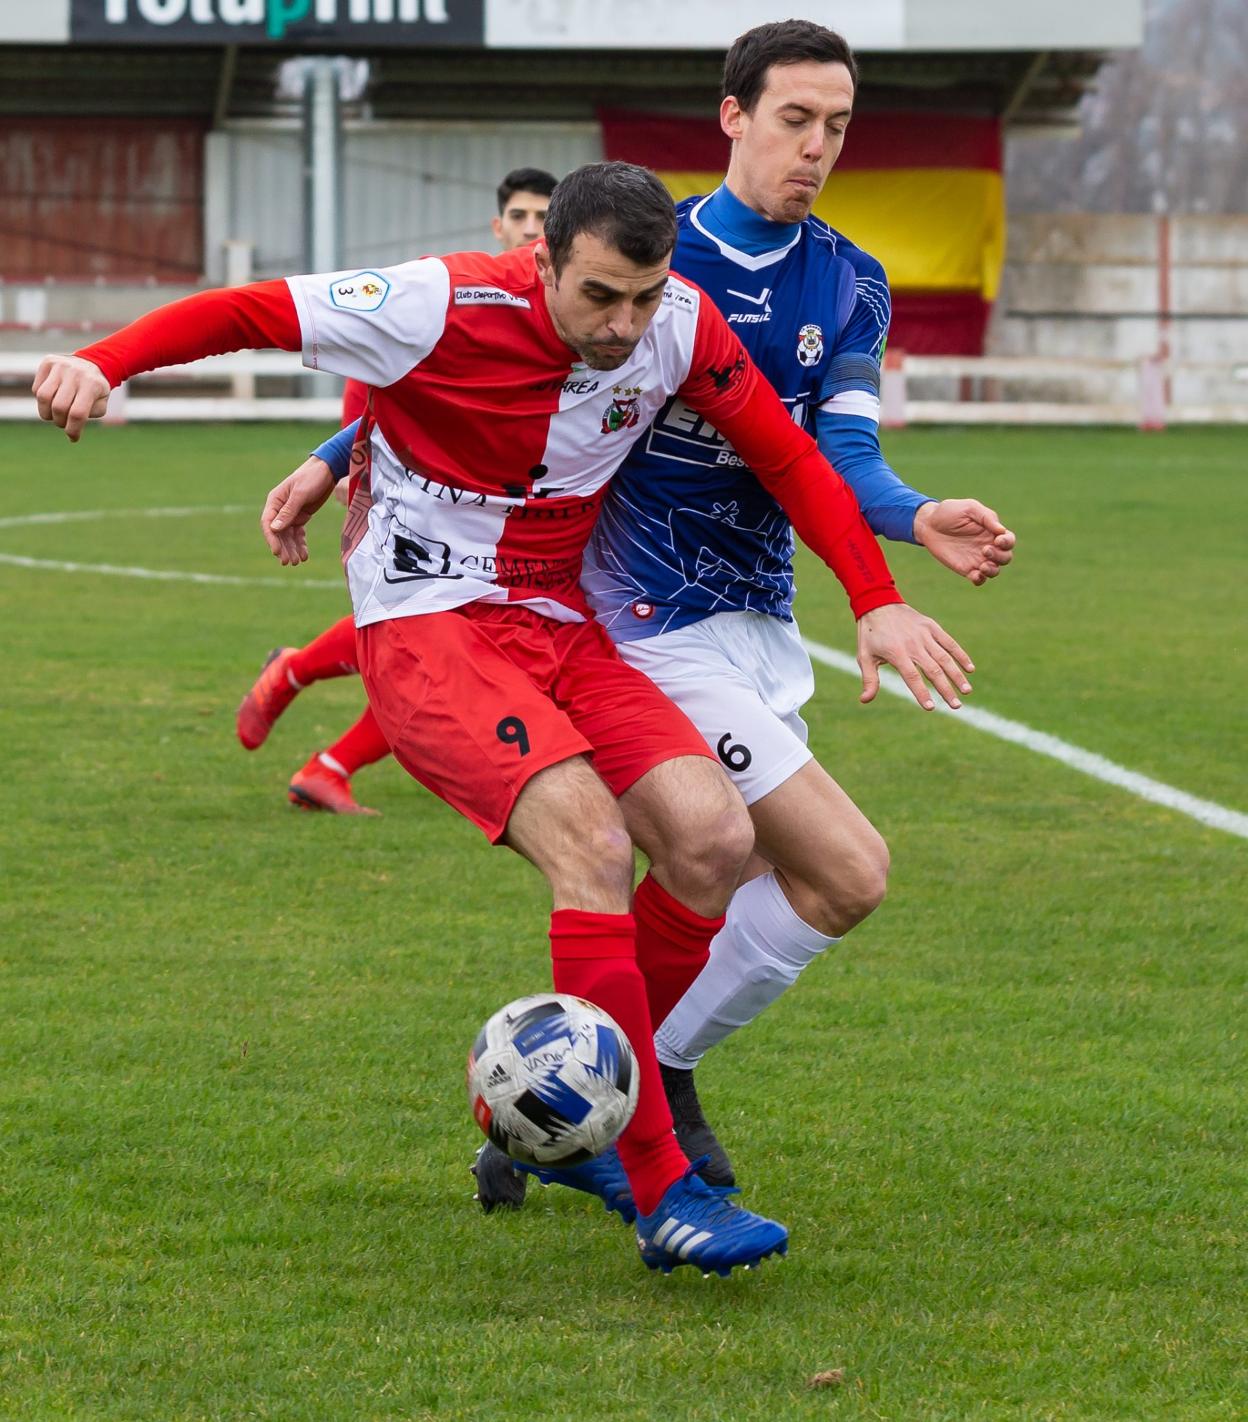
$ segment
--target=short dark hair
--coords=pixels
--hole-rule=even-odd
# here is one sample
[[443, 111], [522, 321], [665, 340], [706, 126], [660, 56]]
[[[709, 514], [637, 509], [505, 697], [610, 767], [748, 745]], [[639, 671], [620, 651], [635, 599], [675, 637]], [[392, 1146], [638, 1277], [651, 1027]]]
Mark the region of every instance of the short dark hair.
[[631, 163], [615, 161], [584, 165], [561, 180], [553, 193], [545, 222], [545, 242], [555, 271], [558, 275], [570, 255], [575, 237], [592, 233], [639, 266], [653, 266], [669, 257], [675, 245], [677, 228], [673, 198], [651, 170]]
[[497, 190], [498, 211], [501, 217], [512, 196], [517, 192], [528, 192], [550, 197], [559, 181], [549, 172], [533, 167], [521, 167], [513, 170], [504, 177]]
[[858, 68], [851, 48], [841, 35], [816, 23], [803, 20], [787, 20], [757, 26], [738, 37], [727, 54], [723, 75], [722, 98], [734, 97], [744, 113], [752, 113], [766, 86], [768, 69], [776, 65], [787, 65], [807, 61], [822, 63], [842, 63], [848, 70], [856, 92], [858, 82]]

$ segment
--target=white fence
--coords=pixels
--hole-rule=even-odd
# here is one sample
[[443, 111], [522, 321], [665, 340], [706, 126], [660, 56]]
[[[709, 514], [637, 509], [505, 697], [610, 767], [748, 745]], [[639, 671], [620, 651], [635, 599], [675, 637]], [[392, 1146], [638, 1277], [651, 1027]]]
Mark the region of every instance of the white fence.
[[[1237, 366], [1232, 362], [1179, 362], [1152, 355], [1133, 360], [1084, 358], [912, 356], [892, 351], [887, 354], [882, 386], [882, 423], [887, 427], [932, 423], [1048, 425], [1094, 424], [1135, 425], [1143, 429], [1160, 429], [1170, 424], [1248, 423], [1248, 364]], [[1230, 380], [1241, 382], [1245, 397], [1237, 401], [1175, 401], [1173, 391], [1180, 378], [1185, 391], [1207, 384], [1225, 390]]]
[[[185, 365], [169, 367], [118, 387], [111, 395], [106, 422], [151, 421], [236, 421], [305, 420], [336, 428], [340, 420], [341, 398], [337, 396], [257, 395], [256, 379], [279, 377], [287, 387], [293, 378], [325, 379], [309, 375], [297, 353], [260, 351], [216, 356]], [[40, 358], [28, 352], [0, 352], [0, 381], [33, 380]], [[0, 420], [38, 418], [34, 400], [29, 394], [0, 397]], [[182, 387], [200, 385], [228, 388], [229, 393], [182, 393]], [[132, 384], [151, 393], [133, 394]]]

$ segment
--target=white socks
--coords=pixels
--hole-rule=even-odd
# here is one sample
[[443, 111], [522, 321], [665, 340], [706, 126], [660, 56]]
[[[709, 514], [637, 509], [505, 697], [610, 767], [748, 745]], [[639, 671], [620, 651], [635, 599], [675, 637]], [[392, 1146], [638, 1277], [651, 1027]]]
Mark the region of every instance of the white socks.
[[691, 1070], [709, 1048], [752, 1020], [796, 981], [802, 970], [829, 944], [840, 940], [817, 933], [793, 911], [772, 872], [741, 886], [730, 901], [725, 923], [710, 945], [710, 960], [655, 1033], [656, 1054], [662, 1065]]

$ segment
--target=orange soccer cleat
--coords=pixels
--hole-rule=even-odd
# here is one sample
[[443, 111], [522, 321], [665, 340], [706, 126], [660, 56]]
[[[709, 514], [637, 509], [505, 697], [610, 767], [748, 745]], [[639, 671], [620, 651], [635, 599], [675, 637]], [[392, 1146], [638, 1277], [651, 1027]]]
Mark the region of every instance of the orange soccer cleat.
[[353, 796], [349, 777], [327, 764], [323, 756], [318, 753], [296, 774], [290, 783], [288, 797], [291, 803], [301, 808], [311, 810], [325, 810], [340, 814], [379, 815], [379, 811], [359, 804]]
[[274, 723], [302, 688], [289, 675], [289, 663], [297, 648], [276, 648], [266, 660], [262, 672], [240, 705], [237, 713], [236, 727], [239, 740], [246, 749], [254, 750], [264, 743]]

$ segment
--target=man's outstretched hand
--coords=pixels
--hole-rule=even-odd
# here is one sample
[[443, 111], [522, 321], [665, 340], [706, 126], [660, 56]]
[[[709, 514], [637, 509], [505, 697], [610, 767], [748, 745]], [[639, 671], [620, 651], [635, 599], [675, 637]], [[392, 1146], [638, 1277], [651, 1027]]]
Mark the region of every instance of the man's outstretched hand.
[[1014, 534], [1003, 525], [995, 512], [974, 499], [949, 499], [922, 505], [915, 514], [914, 537], [941, 563], [978, 586], [995, 577], [1012, 559], [1016, 540]]
[[866, 613], [858, 622], [858, 662], [864, 679], [860, 702], [867, 703], [875, 699], [879, 686], [879, 667], [888, 663], [897, 670], [920, 706], [928, 711], [935, 708], [925, 680], [931, 684], [951, 708], [958, 709], [961, 705], [957, 692], [970, 693], [972, 689], [965, 673], [975, 670], [970, 657], [937, 622], [905, 604], [890, 604]]
[[40, 363], [32, 387], [40, 418], [62, 428], [71, 441], [77, 442], [88, 419], [101, 417], [106, 413], [110, 387], [106, 378], [95, 364], [80, 357], [63, 355], [46, 356]]
[[305, 462], [283, 480], [269, 493], [261, 517], [261, 529], [272, 553], [285, 566], [291, 566], [308, 561], [308, 551], [305, 528], [308, 521], [328, 499], [334, 488], [333, 474], [328, 463], [315, 456], [310, 456]]

